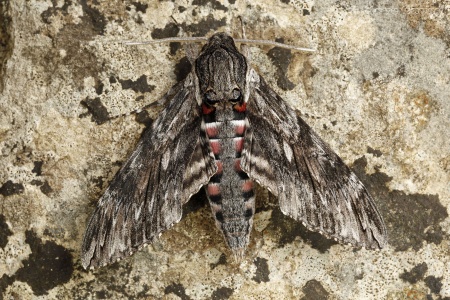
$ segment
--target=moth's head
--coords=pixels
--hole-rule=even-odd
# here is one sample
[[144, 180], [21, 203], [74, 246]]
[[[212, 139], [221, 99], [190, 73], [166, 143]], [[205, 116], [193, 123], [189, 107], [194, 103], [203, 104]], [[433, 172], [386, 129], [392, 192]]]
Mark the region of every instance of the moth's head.
[[225, 33], [217, 33], [210, 38], [197, 59], [195, 65], [196, 73], [199, 80], [200, 88], [200, 92], [203, 98], [203, 102], [209, 105], [214, 105], [221, 102], [230, 102], [234, 104], [242, 100], [242, 96], [245, 85], [245, 81], [247, 69], [247, 65], [245, 57], [239, 52], [235, 45], [233, 38]]
[[206, 48], [209, 48], [215, 45], [228, 45], [233, 48], [237, 51], [234, 41], [232, 37], [226, 33], [222, 32], [218, 32], [211, 36], [208, 41], [206, 45], [203, 47], [202, 51], [205, 51]]

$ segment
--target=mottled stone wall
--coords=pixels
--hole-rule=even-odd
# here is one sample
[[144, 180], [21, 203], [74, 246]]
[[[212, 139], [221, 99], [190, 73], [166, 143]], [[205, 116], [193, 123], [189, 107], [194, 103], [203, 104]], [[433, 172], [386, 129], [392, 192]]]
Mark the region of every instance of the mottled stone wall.
[[[444, 0], [408, 1], [201, 1], [68, 1], [9, 0], [0, 2], [0, 244], [0, 299], [87, 299], [136, 299], [441, 299], [450, 298], [450, 257], [449, 253], [450, 161], [450, 3]], [[262, 189], [258, 193], [255, 224], [246, 258], [241, 264], [236, 264], [214, 224], [203, 192], [197, 195], [187, 204], [184, 219], [163, 235], [159, 241], [121, 262], [89, 272], [82, 269], [79, 259], [82, 236], [89, 216], [112, 177], [133, 149], [142, 131], [159, 113], [155, 109], [136, 114], [129, 113], [158, 99], [190, 70], [183, 47], [177, 43], [146, 46], [125, 46], [117, 41], [157, 39], [174, 36], [208, 36], [217, 31], [225, 31], [236, 37], [241, 35], [239, 16], [243, 18], [248, 38], [273, 40], [295, 45], [316, 48], [317, 52], [310, 54], [265, 46], [251, 48], [252, 65], [289, 104], [301, 111], [303, 117], [354, 170], [371, 192], [385, 219], [389, 234], [389, 246], [381, 251], [357, 250], [336, 243], [306, 229], [280, 212], [275, 198]]]

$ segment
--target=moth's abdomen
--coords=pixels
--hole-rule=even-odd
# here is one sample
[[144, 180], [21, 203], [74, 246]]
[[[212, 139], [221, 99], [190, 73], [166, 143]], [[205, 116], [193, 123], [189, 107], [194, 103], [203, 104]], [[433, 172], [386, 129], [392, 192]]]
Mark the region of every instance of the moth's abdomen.
[[206, 187], [206, 191], [217, 226], [221, 229], [229, 246], [236, 255], [241, 257], [248, 244], [251, 230], [253, 217], [255, 209], [255, 197], [253, 187], [253, 182], [241, 168], [241, 154], [244, 142], [245, 126], [245, 107], [235, 105], [233, 108], [226, 103], [211, 109], [203, 109], [205, 130], [208, 137], [213, 154], [214, 153], [217, 170], [216, 174], [211, 177], [210, 181]]

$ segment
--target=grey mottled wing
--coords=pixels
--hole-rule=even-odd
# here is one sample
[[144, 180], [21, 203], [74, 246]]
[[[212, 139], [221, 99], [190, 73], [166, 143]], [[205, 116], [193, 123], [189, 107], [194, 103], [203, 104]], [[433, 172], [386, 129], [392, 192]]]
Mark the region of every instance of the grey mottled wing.
[[281, 210], [285, 214], [303, 223], [308, 229], [322, 233], [341, 242], [372, 248], [381, 248], [387, 244], [387, 237], [385, 225], [371, 197], [359, 179], [314, 131], [252, 70], [250, 82], [250, 97], [247, 104], [248, 127], [245, 136], [245, 141], [241, 164], [243, 170], [252, 178], [268, 189], [278, 197]]
[[201, 186], [207, 183], [216, 170], [214, 158], [204, 133], [201, 129], [201, 118], [199, 108], [195, 98], [195, 85], [192, 73], [182, 82], [178, 84], [162, 99], [167, 105], [151, 128], [146, 129], [132, 154], [116, 175], [99, 201], [96, 209], [88, 224], [83, 241], [81, 259], [84, 267], [95, 267], [107, 264], [129, 255], [145, 244], [153, 241], [161, 233], [182, 218], [182, 204], [188, 201], [191, 195], [199, 190]]

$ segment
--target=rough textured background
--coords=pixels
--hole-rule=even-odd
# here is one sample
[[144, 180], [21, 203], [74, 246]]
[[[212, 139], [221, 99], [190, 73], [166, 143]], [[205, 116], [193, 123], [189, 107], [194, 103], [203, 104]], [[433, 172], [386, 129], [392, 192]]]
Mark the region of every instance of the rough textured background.
[[[298, 1], [294, 0], [222, 1], [189, 0], [185, 1], [37, 0], [0, 1], [0, 299], [96, 298], [101, 299], [147, 298], [156, 299], [450, 299], [450, 217], [450, 171], [450, 4], [448, 0]], [[135, 144], [145, 126], [158, 112], [152, 111], [135, 115], [130, 112], [158, 99], [188, 71], [183, 49], [179, 44], [162, 44], [154, 46], [124, 46], [114, 41], [155, 39], [172, 36], [208, 36], [217, 31], [226, 31], [239, 38], [241, 29], [238, 16], [245, 20], [248, 37], [317, 48], [317, 53], [308, 54], [267, 47], [252, 47], [253, 65], [290, 105], [299, 109], [308, 123], [351, 165], [373, 195], [385, 219], [390, 237], [389, 246], [381, 251], [356, 250], [325, 239], [281, 214], [273, 197], [260, 190], [254, 229], [246, 260], [240, 265], [234, 263], [222, 238], [216, 229], [202, 192], [191, 200], [182, 221], [163, 235], [159, 241], [124, 261], [90, 272], [82, 270], [79, 260], [82, 233], [97, 200]]]

